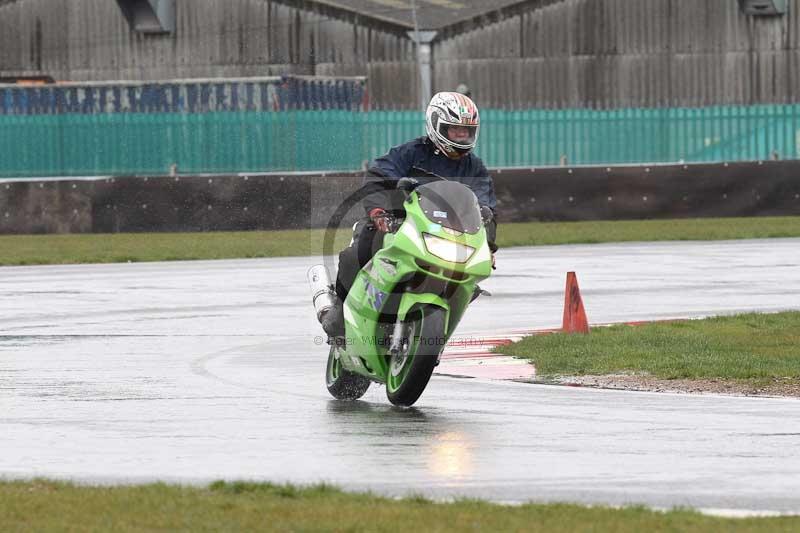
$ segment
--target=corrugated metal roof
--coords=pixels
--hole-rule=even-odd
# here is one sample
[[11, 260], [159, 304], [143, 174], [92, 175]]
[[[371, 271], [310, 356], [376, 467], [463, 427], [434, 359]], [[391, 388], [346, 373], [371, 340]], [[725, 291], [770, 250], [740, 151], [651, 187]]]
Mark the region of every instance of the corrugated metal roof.
[[485, 15], [516, 4], [525, 3], [521, 0], [494, 0], [490, 1], [482, 0], [311, 0], [309, 3], [333, 7], [383, 21], [410, 29], [414, 29], [414, 18], [412, 2], [416, 5], [416, 12], [417, 22], [420, 29], [433, 30], [439, 29], [480, 16]]
[[[414, 29], [414, 8], [416, 8], [417, 24], [420, 30], [438, 30], [451, 26], [467, 22], [476, 18], [494, 13], [516, 5], [530, 3], [530, 0], [494, 0], [490, 2], [485, 0], [276, 0], [281, 4], [302, 9], [315, 5], [329, 8], [350, 14], [364, 17], [409, 30]], [[0, 7], [19, 2], [24, 0], [0, 0]]]

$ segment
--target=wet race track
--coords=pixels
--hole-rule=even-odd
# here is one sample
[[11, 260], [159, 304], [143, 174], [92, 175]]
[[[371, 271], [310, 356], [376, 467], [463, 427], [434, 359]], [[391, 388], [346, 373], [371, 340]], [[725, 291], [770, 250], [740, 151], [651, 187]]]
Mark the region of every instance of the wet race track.
[[[800, 511], [800, 400], [621, 392], [436, 375], [414, 409], [391, 408], [381, 387], [374, 384], [362, 402], [340, 403], [330, 399], [323, 382], [327, 346], [320, 346], [305, 276], [314, 257], [263, 260], [0, 268], [0, 475], [6, 478], [53, 477], [95, 482], [177, 481], [190, 483], [224, 479], [334, 483], [351, 490], [369, 489], [388, 494], [419, 493], [434, 497], [473, 496], [502, 501], [559, 501], [794, 512]], [[474, 303], [457, 334], [470, 339], [561, 325], [565, 272], [576, 270], [590, 323], [698, 316], [748, 310], [773, 311], [800, 308], [800, 239], [544, 247], [502, 250], [498, 256], [499, 271], [483, 285], [495, 295]]]

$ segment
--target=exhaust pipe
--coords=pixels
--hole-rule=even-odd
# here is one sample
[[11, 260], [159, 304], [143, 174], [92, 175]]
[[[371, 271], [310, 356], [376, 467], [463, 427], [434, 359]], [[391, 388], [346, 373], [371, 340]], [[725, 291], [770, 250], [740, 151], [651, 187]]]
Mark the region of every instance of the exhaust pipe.
[[312, 297], [312, 301], [316, 312], [317, 320], [321, 322], [322, 316], [333, 307], [335, 300], [335, 296], [327, 267], [321, 264], [311, 267], [308, 272], [308, 281], [311, 289]]

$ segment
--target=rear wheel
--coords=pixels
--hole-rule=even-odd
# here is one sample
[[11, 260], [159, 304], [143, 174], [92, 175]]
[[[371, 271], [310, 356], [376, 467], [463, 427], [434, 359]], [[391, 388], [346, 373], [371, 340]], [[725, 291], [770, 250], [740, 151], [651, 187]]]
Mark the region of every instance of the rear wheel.
[[370, 385], [370, 380], [365, 377], [347, 370], [342, 367], [340, 359], [340, 355], [336, 346], [331, 346], [328, 359], [326, 373], [326, 383], [329, 393], [335, 398], [341, 400], [355, 400], [361, 398], [366, 392]]
[[423, 392], [429, 381], [440, 354], [444, 347], [446, 314], [444, 309], [437, 307], [425, 307], [416, 319], [408, 323], [407, 333], [405, 337], [407, 341], [403, 343], [401, 351], [391, 357], [386, 384], [387, 397], [394, 405], [409, 406], [415, 403]]

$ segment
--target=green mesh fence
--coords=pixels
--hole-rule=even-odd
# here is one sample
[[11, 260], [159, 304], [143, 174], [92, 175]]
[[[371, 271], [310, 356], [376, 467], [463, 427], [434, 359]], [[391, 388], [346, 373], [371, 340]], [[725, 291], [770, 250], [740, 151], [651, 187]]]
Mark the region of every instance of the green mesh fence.
[[770, 158], [793, 159], [800, 155], [800, 105], [771, 106], [687, 108], [600, 110], [560, 110], [488, 111], [482, 114], [483, 124], [480, 152], [491, 166], [557, 165], [565, 161], [569, 164], [593, 164], [701, 162], [756, 160]]
[[[406, 140], [424, 134], [423, 118], [420, 112], [394, 111], [353, 112], [328, 110], [318, 111], [119, 114], [11, 115], [0, 115], [0, 177], [166, 174], [174, 164], [179, 173], [209, 173], [361, 169], [365, 162]], [[531, 110], [511, 111], [488, 109], [482, 112], [482, 129], [477, 151], [489, 167], [676, 162], [703, 162], [798, 158], [800, 138], [800, 105], [766, 105], [762, 106], [655, 109], [589, 110]]]

